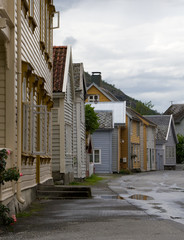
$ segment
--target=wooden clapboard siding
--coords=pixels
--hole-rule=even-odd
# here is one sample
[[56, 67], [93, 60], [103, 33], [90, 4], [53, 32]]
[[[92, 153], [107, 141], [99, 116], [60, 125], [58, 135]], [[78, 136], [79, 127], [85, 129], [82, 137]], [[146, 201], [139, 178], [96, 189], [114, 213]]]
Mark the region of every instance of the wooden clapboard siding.
[[66, 95], [64, 101], [64, 111], [65, 127], [68, 123], [69, 126], [71, 126], [71, 150], [72, 150], [70, 155], [67, 155], [66, 152], [66, 137], [67, 139], [66, 130], [66, 126], [65, 129], [65, 157], [66, 171], [65, 173], [69, 172], [73, 172], [73, 94], [72, 89], [73, 79], [68, 76], [67, 86], [67, 90]]
[[116, 126], [113, 130], [112, 135], [112, 171], [114, 172], [118, 172], [118, 129]]
[[33, 165], [25, 164], [22, 165], [22, 170], [23, 176], [21, 178], [22, 183], [21, 185], [22, 189], [26, 189], [32, 187], [33, 187], [37, 184], [36, 181], [36, 160], [34, 160]]
[[95, 164], [95, 173], [112, 173], [112, 132], [110, 131], [95, 131], [92, 136], [93, 145], [93, 149], [100, 149], [101, 151], [101, 164]]
[[46, 182], [45, 181], [50, 179], [52, 178], [51, 175], [52, 171], [51, 168], [51, 164], [49, 163], [43, 163], [45, 164], [40, 164], [40, 183]]
[[5, 96], [6, 92], [5, 83], [5, 60], [6, 58], [5, 53], [5, 49], [3, 43], [0, 42], [0, 147], [5, 147], [5, 140], [6, 142], [5, 135], [5, 123], [6, 119], [5, 114]]
[[[52, 110], [52, 161], [53, 159], [52, 164], [53, 171], [57, 171], [60, 167], [60, 125], [58, 119], [58, 114], [59, 108], [54, 108]], [[55, 107], [55, 101], [54, 103], [54, 107]], [[56, 100], [58, 100], [57, 98]]]
[[[32, 66], [34, 70], [34, 73], [39, 76], [44, 78], [46, 82], [45, 83], [45, 88], [48, 93], [52, 96], [52, 80], [51, 82], [52, 76], [52, 71], [49, 70], [48, 65], [40, 48], [40, 1], [34, 1], [35, 5], [34, 7], [35, 11], [34, 14], [34, 18], [37, 24], [37, 26], [35, 29], [34, 34], [32, 31], [30, 27], [29, 26], [28, 19], [26, 19], [22, 11], [22, 19], [21, 17], [22, 25], [22, 60], [29, 62]], [[52, 59], [52, 53], [51, 55], [51, 61]]]

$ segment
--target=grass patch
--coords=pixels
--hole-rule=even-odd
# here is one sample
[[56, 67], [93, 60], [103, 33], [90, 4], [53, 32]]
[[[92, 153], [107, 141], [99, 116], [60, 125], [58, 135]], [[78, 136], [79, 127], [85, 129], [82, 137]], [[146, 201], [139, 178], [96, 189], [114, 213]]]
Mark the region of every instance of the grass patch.
[[119, 172], [119, 173], [123, 175], [129, 175], [133, 173], [128, 169], [124, 169]]
[[38, 212], [42, 209], [41, 205], [38, 203], [33, 203], [30, 205], [31, 206], [27, 208], [27, 210], [21, 212], [16, 215], [18, 219], [19, 218], [29, 217]]
[[91, 176], [87, 178], [82, 182], [73, 182], [69, 184], [72, 185], [94, 185], [100, 181], [104, 180], [105, 178], [97, 176], [98, 175], [92, 174]]

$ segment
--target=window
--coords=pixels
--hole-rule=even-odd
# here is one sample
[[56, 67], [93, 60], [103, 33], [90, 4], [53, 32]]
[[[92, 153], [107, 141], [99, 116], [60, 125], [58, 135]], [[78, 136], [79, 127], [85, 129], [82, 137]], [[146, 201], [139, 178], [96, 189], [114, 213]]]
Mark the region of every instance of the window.
[[88, 102], [99, 102], [99, 95], [90, 95], [88, 98]]
[[173, 146], [166, 146], [166, 158], [175, 158], [175, 147]]
[[50, 154], [51, 152], [50, 146], [51, 126], [51, 113], [47, 111], [47, 106], [45, 105], [31, 105], [31, 104], [27, 102], [28, 103], [23, 103], [23, 152], [26, 153], [37, 155]]
[[95, 164], [101, 164], [101, 149], [94, 149], [93, 152], [94, 153], [90, 155], [90, 162], [93, 162]]
[[94, 150], [94, 163], [100, 163], [100, 150]]
[[27, 81], [25, 77], [23, 78], [22, 89], [22, 100], [23, 102], [27, 102], [27, 90], [26, 83], [27, 85], [26, 81]]

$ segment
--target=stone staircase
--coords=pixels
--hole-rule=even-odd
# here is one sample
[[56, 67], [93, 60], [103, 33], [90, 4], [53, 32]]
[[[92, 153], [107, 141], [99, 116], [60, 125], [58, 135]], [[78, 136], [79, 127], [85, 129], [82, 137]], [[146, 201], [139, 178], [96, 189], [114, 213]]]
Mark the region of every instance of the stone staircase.
[[90, 187], [80, 186], [76, 186], [52, 185], [43, 185], [39, 184], [37, 190], [37, 198], [40, 199], [59, 199], [57, 200], [64, 199], [84, 199], [91, 198], [92, 196]]

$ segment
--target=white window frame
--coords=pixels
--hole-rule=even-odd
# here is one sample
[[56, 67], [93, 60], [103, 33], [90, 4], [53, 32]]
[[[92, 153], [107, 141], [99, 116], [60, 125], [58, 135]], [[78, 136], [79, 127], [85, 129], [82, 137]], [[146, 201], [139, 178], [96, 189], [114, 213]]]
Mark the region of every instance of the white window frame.
[[[32, 150], [33, 154], [38, 155], [48, 154], [47, 153], [47, 106], [45, 105], [33, 105], [32, 110], [33, 127], [32, 128], [33, 149]], [[39, 125], [40, 134], [39, 132], [40, 138], [39, 145], [40, 151], [36, 150], [36, 146], [37, 147], [34, 140], [35, 138], [35, 123], [34, 119], [36, 118], [39, 117], [40, 119], [40, 127]], [[43, 121], [41, 121], [41, 116], [43, 117]], [[44, 127], [44, 132], [43, 130]]]
[[[88, 102], [94, 102], [92, 103], [99, 102], [99, 95], [95, 94], [91, 94], [93, 95], [89, 95], [88, 98]], [[96, 98], [96, 99], [95, 100], [95, 98]]]
[[[39, 155], [50, 155], [51, 153], [51, 112], [47, 112], [47, 106], [45, 105], [30, 105], [30, 103], [23, 103], [23, 152], [28, 154]], [[38, 119], [40, 119], [40, 124], [39, 128], [40, 130], [40, 134], [39, 132], [40, 139], [39, 143], [37, 143], [36, 129]], [[39, 145], [39, 150], [37, 150], [38, 146], [37, 144], [40, 144]]]
[[[101, 149], [99, 149], [95, 148], [94, 150], [93, 148], [93, 163], [96, 164], [101, 164]], [[95, 162], [95, 151], [99, 151], [99, 156], [98, 154], [99, 158], [99, 162]]]

